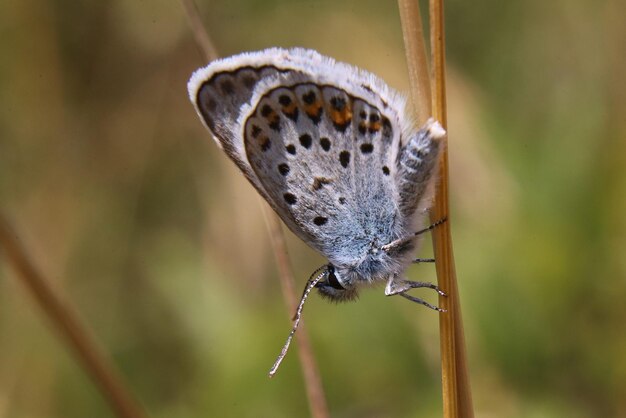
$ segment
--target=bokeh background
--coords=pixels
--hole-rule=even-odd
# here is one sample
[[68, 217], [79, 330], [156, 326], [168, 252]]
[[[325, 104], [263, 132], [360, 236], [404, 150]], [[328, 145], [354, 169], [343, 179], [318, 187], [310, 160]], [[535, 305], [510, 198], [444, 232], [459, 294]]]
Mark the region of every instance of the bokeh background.
[[[85, 322], [122, 371], [132, 389], [154, 417], [301, 417], [309, 414], [296, 353], [292, 351], [275, 380], [265, 377], [290, 328], [257, 195], [206, 133], [187, 98], [186, 81], [193, 70], [204, 64], [178, 1], [0, 1], [0, 209], [11, 218], [36, 263], [77, 308]], [[453, 231], [476, 417], [626, 417], [626, 31], [621, 0], [447, 1], [449, 118]], [[436, 417], [442, 415], [437, 314], [401, 299], [385, 298], [381, 290], [364, 292], [358, 304], [332, 305], [312, 296], [304, 313], [333, 417]], [[305, 46], [375, 72], [401, 91], [409, 90], [397, 5], [391, 1], [357, 0], [348, 1], [200, 0], [201, 16], [222, 55], [274, 46]], [[112, 412], [3, 258], [0, 265], [0, 417], [114, 417]], [[299, 287], [324, 260], [290, 234], [288, 244]], [[435, 281], [434, 267], [422, 265], [408, 270], [411, 278]], [[432, 254], [427, 242], [420, 256]]]

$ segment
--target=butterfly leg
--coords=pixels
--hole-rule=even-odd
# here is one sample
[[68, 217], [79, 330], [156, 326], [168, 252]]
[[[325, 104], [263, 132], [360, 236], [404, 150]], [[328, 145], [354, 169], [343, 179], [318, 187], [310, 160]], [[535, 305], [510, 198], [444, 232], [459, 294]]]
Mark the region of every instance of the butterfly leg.
[[[437, 226], [445, 222], [446, 218], [445, 217], [430, 225], [430, 226], [415, 233], [414, 236], [417, 236], [433, 229]], [[419, 263], [434, 263], [436, 259], [432, 258], [417, 258], [412, 261], [412, 262], [416, 264]]]
[[414, 233], [410, 236], [398, 239], [379, 248], [382, 250], [388, 252], [405, 244], [415, 238], [415, 237], [432, 230], [436, 227], [446, 222], [447, 218], [443, 218], [438, 220], [433, 223], [427, 227]]
[[447, 218], [445, 217], [443, 218], [438, 220], [434, 222], [426, 228], [425, 228], [414, 233], [413, 236], [418, 236], [424, 233], [432, 230], [436, 227], [446, 222]]
[[446, 293], [440, 290], [438, 286], [429, 282], [419, 282], [400, 279], [400, 280], [395, 276], [390, 278], [387, 284], [385, 291], [385, 295], [389, 296], [405, 292], [412, 289], [417, 288], [427, 288], [432, 289], [442, 296], [447, 296]]
[[399, 295], [407, 299], [420, 304], [437, 311], [442, 312], [446, 311], [423, 300], [423, 299], [412, 296], [406, 293], [408, 291], [415, 288], [429, 288], [435, 290], [442, 296], [446, 296], [446, 294], [435, 285], [427, 282], [417, 282], [400, 279], [397, 279], [397, 276], [392, 276], [389, 280], [385, 289], [385, 296]]
[[423, 299], [412, 296], [405, 293], [399, 293], [399, 295], [411, 301], [416, 303], [421, 304], [429, 308], [439, 312], [446, 312], [446, 310], [433, 305], [423, 300]]

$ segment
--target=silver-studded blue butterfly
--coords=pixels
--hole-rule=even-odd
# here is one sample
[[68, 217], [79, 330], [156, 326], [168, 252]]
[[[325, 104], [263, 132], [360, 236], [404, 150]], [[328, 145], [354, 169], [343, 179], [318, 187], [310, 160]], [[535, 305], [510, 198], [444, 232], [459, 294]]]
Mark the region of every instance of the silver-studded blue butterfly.
[[246, 53], [215, 61], [195, 72], [188, 83], [189, 95], [199, 115], [220, 146], [292, 231], [309, 245], [327, 258], [329, 263], [316, 271], [309, 279], [296, 313], [294, 327], [270, 375], [275, 373], [286, 352], [299, 323], [304, 302], [313, 288], [317, 288], [321, 295], [335, 301], [354, 300], [360, 287], [385, 281], [385, 295], [399, 295], [437, 310], [441, 309], [406, 293], [411, 288], [426, 287], [442, 292], [430, 283], [407, 281], [402, 274], [411, 263], [419, 234], [436, 225], [415, 232], [430, 204], [439, 154], [444, 146], [445, 130], [433, 119], [417, 131], [405, 109], [405, 99], [377, 77], [367, 72], [324, 56], [312, 50], [271, 48], [260, 52]]

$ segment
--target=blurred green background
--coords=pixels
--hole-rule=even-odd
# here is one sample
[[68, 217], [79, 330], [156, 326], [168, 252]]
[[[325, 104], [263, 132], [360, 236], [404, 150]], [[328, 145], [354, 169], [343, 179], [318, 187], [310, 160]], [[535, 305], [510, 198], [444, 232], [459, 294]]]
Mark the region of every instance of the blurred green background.
[[[204, 64], [178, 1], [8, 0], [0, 3], [0, 207], [12, 220], [40, 269], [69, 297], [154, 417], [297, 417], [309, 415], [296, 351], [289, 354], [277, 378], [265, 377], [290, 328], [258, 199], [244, 178], [213, 143], [188, 101], [185, 83], [193, 70]], [[448, 0], [447, 17], [449, 118], [453, 231], [476, 417], [626, 417], [626, 34], [622, 1], [543, 0]], [[442, 415], [437, 314], [399, 299], [385, 298], [381, 289], [364, 292], [358, 304], [332, 305], [312, 296], [305, 315], [333, 417], [436, 417]], [[401, 91], [409, 89], [397, 5], [391, 1], [205, 1], [198, 3], [205, 24], [223, 56], [273, 46], [303, 46], [368, 69]], [[0, 417], [113, 417], [112, 412], [3, 258], [0, 265]], [[299, 288], [323, 259], [290, 234], [287, 239]], [[408, 270], [411, 278], [434, 282], [434, 267], [423, 265]], [[428, 244], [419, 254], [432, 254]]]

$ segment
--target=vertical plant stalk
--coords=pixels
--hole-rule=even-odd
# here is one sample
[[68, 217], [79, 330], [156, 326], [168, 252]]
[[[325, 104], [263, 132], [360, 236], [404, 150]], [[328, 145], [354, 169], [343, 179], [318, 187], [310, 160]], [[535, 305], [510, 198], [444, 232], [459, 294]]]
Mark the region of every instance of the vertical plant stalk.
[[[320, 375], [306, 330], [304, 322], [300, 323], [296, 340], [301, 365], [311, 414], [315, 418], [329, 418], [329, 413]], [[278, 267], [283, 296], [289, 312], [295, 312], [299, 300], [295, 289], [293, 272], [290, 264], [280, 220], [277, 216], [265, 202], [261, 202], [262, 211], [265, 219], [273, 250]], [[218, 58], [217, 50], [213, 45], [209, 36], [200, 19], [197, 8], [193, 0], [181, 0], [185, 9], [195, 40], [202, 50], [208, 62]]]
[[[442, 153], [439, 168], [439, 179], [435, 194], [434, 204], [431, 210], [431, 222], [446, 218], [447, 222], [434, 229], [432, 233], [438, 283], [439, 287], [446, 292], [448, 296], [439, 298], [439, 305], [448, 312], [440, 314], [440, 344], [442, 368], [442, 380], [443, 410], [445, 418], [473, 418], [473, 409], [467, 367], [465, 346], [450, 228], [451, 222], [449, 210], [448, 187], [449, 182], [448, 165], [448, 146]], [[412, 96], [416, 109], [429, 109], [428, 114], [418, 113], [420, 124], [431, 114], [447, 129], [445, 74], [445, 44], [442, 0], [430, 0], [430, 11], [429, 15], [432, 62], [432, 84], [434, 93], [431, 98], [428, 85], [426, 51], [421, 25], [421, 17], [417, 0], [399, 0], [399, 6], [412, 90]]]
[[[433, 232], [433, 243], [438, 277], [448, 294], [445, 306], [449, 313], [440, 319], [440, 332], [441, 344], [452, 357], [447, 361], [448, 377], [448, 386], [447, 390], [451, 408], [448, 417], [473, 418], [474, 414], [469, 377], [464, 332], [463, 327], [450, 228], [449, 191], [448, 147], [446, 147], [441, 157], [439, 186], [436, 191], [432, 219], [441, 219], [445, 216], [449, 220]], [[433, 99], [433, 115], [447, 130], [447, 118], [445, 46], [444, 13], [443, 0], [430, 0], [430, 17], [431, 39]]]
[[0, 246], [17, 276], [49, 319], [58, 330], [63, 340], [74, 352], [83, 368], [92, 379], [118, 417], [125, 418], [147, 418], [147, 414], [125, 386], [118, 371], [86, 327], [81, 322], [75, 310], [51, 286], [48, 281], [36, 268], [19, 242], [8, 221], [0, 213]]
[[200, 47], [205, 58], [209, 61], [211, 61], [218, 58], [217, 50], [203, 25], [197, 6], [193, 0], [181, 0], [187, 18], [197, 46]]
[[429, 68], [423, 34], [421, 17], [418, 0], [398, 0], [399, 9], [405, 49], [411, 92], [412, 103], [416, 114], [418, 126], [422, 126], [432, 115], [432, 107]]

